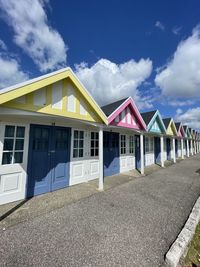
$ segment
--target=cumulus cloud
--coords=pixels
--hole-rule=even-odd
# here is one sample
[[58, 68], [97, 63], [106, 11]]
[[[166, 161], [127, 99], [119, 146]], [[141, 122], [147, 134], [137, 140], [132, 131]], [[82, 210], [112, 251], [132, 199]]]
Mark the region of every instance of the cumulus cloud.
[[180, 106], [178, 107], [186, 106], [190, 106], [196, 103], [194, 102], [196, 101], [190, 100], [184, 100], [186, 101], [182, 100], [174, 100], [169, 98], [168, 100], [168, 104], [171, 106], [176, 107]]
[[22, 71], [19, 64], [16, 59], [10, 58], [6, 58], [1, 55], [0, 56], [0, 89], [4, 88], [5, 87], [13, 85], [26, 80], [28, 79], [28, 75]]
[[3, 40], [0, 39], [0, 49], [4, 50], [5, 52], [7, 49], [7, 47]]
[[196, 27], [193, 31], [192, 35], [188, 38], [179, 44], [175, 53], [171, 61], [162, 69], [158, 72], [155, 78], [155, 82], [157, 86], [159, 86], [161, 90], [163, 95], [172, 97], [191, 98], [200, 97], [200, 27]]
[[106, 59], [101, 59], [90, 67], [84, 62], [78, 65], [75, 65], [75, 72], [79, 78], [88, 89], [94, 97], [99, 104], [102, 105], [131, 95], [140, 107], [151, 105], [150, 100], [147, 98], [143, 99], [140, 94], [139, 90], [137, 89], [150, 75], [152, 71], [152, 61], [148, 59], [141, 59], [137, 62], [133, 60], [120, 64], [114, 63]]
[[179, 115], [183, 112], [183, 110], [179, 108], [176, 110], [176, 114]]
[[43, 0], [5, 0], [0, 0], [0, 9], [2, 10], [2, 14], [6, 21], [12, 28], [14, 32], [14, 41], [34, 62], [38, 66], [40, 71], [44, 72], [62, 67], [66, 64], [67, 56], [66, 54], [67, 48], [60, 34], [54, 29], [50, 26], [44, 8], [47, 1]]
[[159, 21], [156, 21], [155, 26], [156, 27], [163, 31], [165, 30], [165, 26]]
[[194, 129], [200, 129], [200, 107], [196, 107], [198, 108], [193, 108], [189, 109], [185, 112], [183, 113], [177, 114], [175, 118], [177, 121], [181, 121], [183, 124], [187, 124], [190, 127]]
[[9, 53], [8, 49], [6, 45], [3, 40], [0, 39], [0, 89], [24, 81], [28, 79], [28, 74], [24, 72], [21, 69], [20, 65], [16, 58], [15, 58], [13, 54]]

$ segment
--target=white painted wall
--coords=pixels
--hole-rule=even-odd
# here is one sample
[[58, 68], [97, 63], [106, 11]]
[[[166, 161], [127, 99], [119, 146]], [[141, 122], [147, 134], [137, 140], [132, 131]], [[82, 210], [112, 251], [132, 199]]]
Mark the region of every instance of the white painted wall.
[[[8, 122], [1, 122], [0, 125], [0, 205], [3, 204], [23, 199], [26, 197], [26, 190], [27, 170], [28, 153], [29, 133], [29, 124], [25, 124]], [[3, 147], [5, 129], [5, 125], [24, 126], [25, 128], [24, 148], [23, 157], [23, 162], [19, 164], [18, 163], [2, 165]]]

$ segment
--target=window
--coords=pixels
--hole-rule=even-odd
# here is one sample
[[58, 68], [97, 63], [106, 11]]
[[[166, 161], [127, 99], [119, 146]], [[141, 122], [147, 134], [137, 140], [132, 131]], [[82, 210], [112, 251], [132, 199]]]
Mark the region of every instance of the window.
[[129, 152], [130, 154], [134, 154], [134, 136], [130, 136], [129, 143]]
[[178, 149], [181, 149], [181, 140], [178, 140]]
[[112, 139], [112, 148], [118, 148], [119, 146], [119, 138], [118, 134], [114, 134], [113, 132]]
[[23, 162], [24, 139], [25, 133], [25, 127], [19, 126], [6, 125], [5, 128], [4, 142], [3, 149], [2, 165], [8, 164], [21, 163]]
[[126, 154], [126, 135], [121, 135], [121, 154]]
[[145, 137], [145, 152], [148, 153], [149, 151], [149, 138], [147, 137]]
[[55, 144], [56, 150], [67, 150], [68, 146], [68, 132], [64, 129], [56, 129], [56, 146]]
[[98, 156], [99, 154], [99, 136], [98, 132], [91, 132], [91, 141], [90, 156], [94, 157], [92, 156]]
[[150, 144], [149, 151], [152, 153], [154, 150], [154, 141], [153, 137], [151, 138], [150, 139]]
[[145, 152], [148, 153], [152, 153], [154, 148], [154, 141], [153, 137], [145, 137]]
[[73, 158], [79, 158], [83, 157], [84, 151], [84, 131], [82, 131], [74, 130], [74, 134], [73, 147]]

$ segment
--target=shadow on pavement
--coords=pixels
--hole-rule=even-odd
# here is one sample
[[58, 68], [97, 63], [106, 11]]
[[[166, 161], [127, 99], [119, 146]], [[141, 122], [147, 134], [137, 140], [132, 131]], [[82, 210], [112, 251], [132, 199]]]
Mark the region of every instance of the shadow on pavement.
[[6, 212], [2, 215], [0, 217], [0, 222], [16, 211], [18, 209], [30, 200], [31, 198], [27, 199], [26, 199], [22, 201], [18, 204]]

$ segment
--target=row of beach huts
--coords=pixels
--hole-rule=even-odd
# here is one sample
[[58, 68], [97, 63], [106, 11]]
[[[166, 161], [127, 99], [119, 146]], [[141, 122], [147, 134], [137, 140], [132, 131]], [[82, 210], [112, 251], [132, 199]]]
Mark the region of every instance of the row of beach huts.
[[158, 110], [140, 113], [133, 99], [129, 97], [101, 107], [97, 104], [70, 68], [65, 68], [11, 87], [0, 90], [0, 205], [42, 194], [95, 179], [99, 181], [99, 189], [102, 191], [106, 177], [136, 169], [145, 174], [145, 167], [155, 164], [164, 167], [167, 161], [175, 162], [200, 152], [200, 133], [179, 122], [174, 122], [173, 118], [162, 118]]

